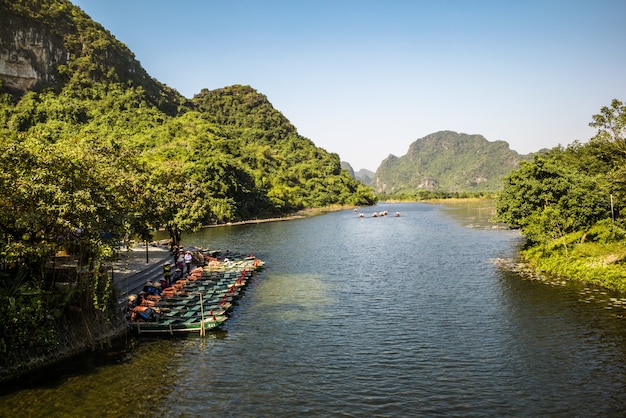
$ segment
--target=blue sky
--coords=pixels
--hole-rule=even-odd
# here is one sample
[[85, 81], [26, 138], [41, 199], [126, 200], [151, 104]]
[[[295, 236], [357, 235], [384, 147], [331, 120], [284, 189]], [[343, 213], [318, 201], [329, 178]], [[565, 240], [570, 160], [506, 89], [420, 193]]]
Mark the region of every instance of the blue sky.
[[398, 0], [257, 0], [76, 0], [72, 1], [129, 47], [150, 75], [190, 98], [203, 88], [214, 89], [235, 84], [250, 85], [263, 95], [297, 127], [299, 133], [328, 151], [337, 153], [355, 169], [375, 170], [389, 154], [404, 155], [412, 142], [433, 132], [444, 130], [483, 135], [488, 141], [503, 140], [521, 154], [588, 139], [596, 132], [588, 126], [592, 116], [615, 97], [626, 102], [626, 0], [528, 0], [524, 1]]

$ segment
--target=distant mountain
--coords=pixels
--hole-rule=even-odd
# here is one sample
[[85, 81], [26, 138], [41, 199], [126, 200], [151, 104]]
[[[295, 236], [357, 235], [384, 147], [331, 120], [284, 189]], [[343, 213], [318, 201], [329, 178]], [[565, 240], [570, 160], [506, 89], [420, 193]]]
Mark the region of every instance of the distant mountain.
[[340, 162], [341, 169], [342, 169], [348, 172], [353, 179], [355, 179], [355, 174], [353, 169], [350, 163], [343, 161]]
[[374, 172], [363, 168], [355, 173], [352, 167], [349, 162], [343, 161], [341, 163], [341, 168], [349, 173], [352, 178], [359, 181], [367, 186], [371, 186], [374, 179]]
[[402, 193], [413, 193], [420, 190], [452, 192], [485, 192], [496, 191], [502, 188], [502, 180], [505, 175], [518, 167], [520, 161], [530, 159], [533, 155], [521, 155], [511, 149], [506, 141], [489, 142], [481, 135], [471, 135], [449, 131], [440, 131], [418, 139], [410, 145], [407, 154], [401, 157], [390, 155], [384, 160], [376, 171], [372, 185], [377, 193], [387, 194]]
[[371, 186], [373, 182], [375, 175], [375, 173], [369, 170], [365, 169], [362, 169], [355, 173], [355, 179], [361, 181], [363, 184]]
[[355, 173], [350, 163], [343, 161], [342, 160], [341, 165], [341, 169], [348, 171], [352, 178], [357, 180], [366, 185], [371, 186], [375, 173], [371, 171], [366, 169], [362, 169]]

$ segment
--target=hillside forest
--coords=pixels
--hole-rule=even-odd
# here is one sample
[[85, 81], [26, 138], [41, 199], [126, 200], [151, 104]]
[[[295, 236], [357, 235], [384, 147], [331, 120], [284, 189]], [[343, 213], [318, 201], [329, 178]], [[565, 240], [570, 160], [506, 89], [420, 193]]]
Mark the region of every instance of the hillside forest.
[[[301, 209], [334, 205], [372, 205], [376, 200], [372, 189], [353, 179], [340, 165], [339, 156], [316, 147], [312, 141], [299, 135], [295, 127], [262, 95], [249, 86], [235, 85], [211, 91], [204, 89], [190, 100], [146, 74], [129, 49], [81, 10], [65, 0], [17, 1], [1, 0], [0, 5], [0, 26], [3, 33], [37, 33], [38, 39], [56, 39], [62, 46], [65, 58], [55, 63], [47, 82], [30, 91], [17, 92], [3, 79], [0, 83], [0, 352], [7, 363], [19, 359], [20, 353], [45, 353], [57, 344], [58, 328], [54, 327], [71, 306], [113, 315], [116, 309], [109, 277], [102, 266], [114, 257], [119, 244], [127, 239], [149, 240], [156, 229], [166, 229], [175, 245], [181, 240], [181, 235], [211, 224], [288, 215]], [[49, 268], [62, 256], [75, 261], [74, 275], [67, 276]], [[59, 287], [59, 282], [71, 282], [72, 286]], [[5, 41], [19, 36], [2, 36]], [[12, 49], [10, 42], [1, 45]]]

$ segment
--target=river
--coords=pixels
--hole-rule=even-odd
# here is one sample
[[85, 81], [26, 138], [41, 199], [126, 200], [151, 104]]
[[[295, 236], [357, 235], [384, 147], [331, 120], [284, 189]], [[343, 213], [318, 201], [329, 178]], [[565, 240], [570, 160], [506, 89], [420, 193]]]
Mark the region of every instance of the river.
[[[514, 257], [523, 240], [517, 231], [493, 228], [486, 222], [493, 209], [481, 202], [453, 205], [415, 203], [385, 204], [363, 209], [364, 219], [352, 211], [342, 211], [300, 220], [210, 228], [184, 238], [184, 244], [251, 253], [266, 261], [266, 268], [257, 274], [222, 329], [205, 338], [138, 340], [128, 338], [129, 348], [75, 362], [79, 367], [64, 367], [42, 382], [19, 387], [0, 396], [0, 416], [241, 416], [268, 417], [337, 416], [353, 417], [388, 416], [613, 416], [626, 414], [626, 319], [621, 318], [622, 309], [610, 302], [619, 296], [577, 285], [526, 280], [497, 266], [494, 259]], [[373, 218], [372, 211], [389, 210], [390, 216]]]

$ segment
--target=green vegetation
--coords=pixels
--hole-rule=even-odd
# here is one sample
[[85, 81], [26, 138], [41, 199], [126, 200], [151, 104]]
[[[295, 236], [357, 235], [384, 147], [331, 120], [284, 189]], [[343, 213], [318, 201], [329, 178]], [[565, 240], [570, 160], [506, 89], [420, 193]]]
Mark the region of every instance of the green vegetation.
[[586, 144], [575, 143], [566, 148], [557, 147], [542, 155], [536, 155], [533, 161], [522, 163], [520, 168], [506, 176], [504, 189], [497, 198], [497, 219], [521, 230], [528, 240], [523, 255], [537, 270], [560, 277], [598, 285], [621, 292], [626, 292], [626, 221], [624, 214], [626, 198], [626, 107], [621, 101], [614, 99], [609, 107], [603, 107], [599, 114], [594, 115], [590, 125], [598, 130], [596, 135]]
[[439, 194], [444, 195], [454, 193], [492, 193], [501, 189], [503, 177], [512, 170], [516, 169], [521, 161], [530, 159], [530, 156], [522, 156], [511, 150], [505, 141], [490, 142], [480, 135], [471, 135], [447, 131], [441, 131], [417, 140], [411, 144], [406, 155], [401, 157], [391, 155], [383, 161], [376, 173], [376, 191], [382, 195], [421, 195]]
[[38, 89], [19, 96], [0, 79], [0, 299], [0, 353], [3, 366], [27, 361], [30, 356], [49, 352], [58, 346], [62, 323], [71, 322], [77, 310], [89, 329], [116, 319], [117, 313], [109, 276], [102, 265], [113, 258], [120, 241], [129, 236], [148, 239], [156, 228], [166, 228], [175, 244], [183, 233], [197, 230], [204, 225], [257, 218], [283, 216], [302, 209], [335, 205], [372, 205], [376, 200], [373, 190], [354, 180], [340, 165], [339, 156], [317, 147], [310, 140], [299, 135], [293, 125], [263, 96], [250, 87], [238, 85], [212, 91], [204, 90], [190, 101], [147, 75], [126, 46], [66, 0], [1, 0], [0, 7], [1, 31], [37, 29], [42, 39], [60, 39], [68, 59], [54, 66], [54, 83], [39, 85]]
[[413, 202], [420, 201], [435, 200], [458, 199], [494, 199], [496, 195], [495, 193], [481, 192], [449, 192], [439, 191], [422, 190], [415, 192], [397, 193], [380, 195], [379, 197], [387, 200], [396, 201]]

